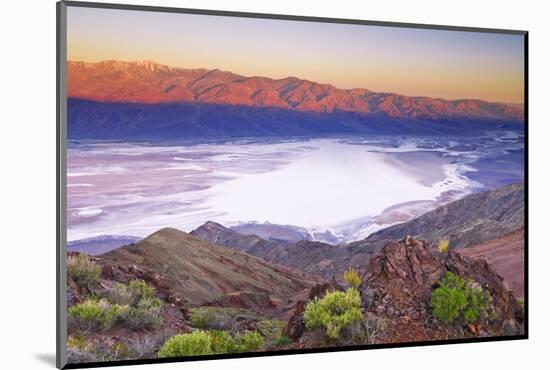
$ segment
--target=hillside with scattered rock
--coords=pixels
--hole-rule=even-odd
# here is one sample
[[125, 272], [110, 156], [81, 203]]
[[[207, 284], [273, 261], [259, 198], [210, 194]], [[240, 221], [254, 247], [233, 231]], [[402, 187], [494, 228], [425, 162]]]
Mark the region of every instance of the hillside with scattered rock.
[[525, 188], [523, 183], [505, 186], [492, 190], [472, 194], [455, 201], [446, 204], [422, 215], [410, 221], [386, 228], [371, 235], [364, 240], [349, 244], [353, 246], [370, 245], [382, 243], [400, 238], [404, 235], [411, 235], [432, 242], [436, 242], [442, 239], [449, 239], [451, 248], [463, 248], [508, 234], [523, 227], [525, 212], [524, 207], [525, 199], [524, 192]]
[[[512, 335], [522, 333], [522, 310], [511, 291], [505, 285], [502, 278], [493, 267], [483, 260], [467, 258], [453, 251], [441, 253], [424, 241], [407, 238], [398, 242], [390, 242], [369, 262], [362, 287], [363, 307], [368, 311], [392, 319], [386, 333], [387, 341], [404, 341], [442, 339], [457, 337]], [[481, 326], [462, 326], [458, 325], [447, 327], [432, 318], [430, 303], [430, 297], [438, 282], [448, 271], [467, 281], [471, 281], [491, 293], [491, 306], [496, 316]]]
[[524, 247], [525, 249], [525, 228], [522, 228], [500, 237], [486, 241], [476, 245], [461, 249], [458, 251], [461, 255], [477, 259], [484, 259], [495, 268], [495, 269], [514, 293], [517, 298], [523, 298], [525, 294], [524, 288], [525, 270]]
[[[250, 302], [271, 302], [265, 309], [269, 310], [275, 307], [277, 302], [290, 299], [301, 291], [309, 289], [316, 281], [304, 273], [270, 263], [248, 254], [211, 244], [187, 233], [174, 229], [166, 228], [156, 232], [132, 246], [123, 247], [101, 256], [100, 262], [116, 281], [123, 281], [127, 279], [125, 272], [129, 271], [138, 277], [149, 277], [161, 281], [163, 285], [171, 288], [176, 296], [192, 305], [202, 305], [241, 292], [248, 292], [264, 297]], [[239, 300], [224, 300], [239, 306]], [[261, 310], [262, 306], [252, 307]]]

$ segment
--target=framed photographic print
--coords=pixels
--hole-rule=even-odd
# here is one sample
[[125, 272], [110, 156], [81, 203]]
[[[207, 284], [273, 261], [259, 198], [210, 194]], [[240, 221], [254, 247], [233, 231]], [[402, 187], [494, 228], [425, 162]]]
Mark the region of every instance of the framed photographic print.
[[527, 339], [527, 31], [443, 26], [66, 1], [58, 3], [57, 271], [58, 275], [57, 366], [64, 368], [150, 363], [518, 339]]

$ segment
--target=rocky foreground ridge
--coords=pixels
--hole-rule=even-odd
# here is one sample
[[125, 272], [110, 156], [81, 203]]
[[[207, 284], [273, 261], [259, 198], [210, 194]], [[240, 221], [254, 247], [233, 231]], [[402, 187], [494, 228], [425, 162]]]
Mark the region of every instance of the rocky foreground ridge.
[[[495, 269], [484, 260], [463, 256], [455, 251], [441, 251], [424, 241], [407, 237], [399, 241], [391, 241], [375, 253], [366, 265], [358, 269], [363, 272], [356, 283], [324, 280], [277, 265], [239, 251], [221, 247], [174, 229], [162, 229], [140, 242], [81, 262], [99, 273], [95, 281], [82, 282], [74, 273], [69, 274], [67, 296], [69, 311], [69, 360], [76, 363], [156, 357], [166, 341], [175, 335], [203, 332], [215, 338], [224, 332], [238, 341], [245, 336], [255, 336], [255, 344], [242, 351], [255, 351], [329, 347], [499, 336], [521, 335], [524, 331], [523, 308]], [[449, 272], [489, 294], [486, 309], [490, 314], [472, 322], [460, 320], [445, 323], [435, 315], [431, 298], [442, 278]], [[321, 327], [311, 327], [305, 318], [309, 306], [336, 293], [355, 296], [354, 319], [344, 325], [336, 336], [331, 336]], [[67, 258], [75, 260], [83, 255], [72, 251]], [[335, 310], [332, 315], [347, 313], [348, 307]], [[154, 297], [144, 298], [147, 288]], [[97, 314], [89, 315], [89, 310], [99, 310]], [[138, 287], [144, 283], [151, 288]]]
[[[523, 309], [495, 269], [484, 260], [465, 257], [454, 251], [442, 253], [424, 241], [407, 237], [403, 240], [390, 242], [375, 254], [366, 267], [359, 290], [361, 295], [361, 308], [363, 312], [363, 327], [365, 331], [371, 330], [366, 336], [367, 343], [395, 343], [477, 337], [517, 335], [523, 333]], [[487, 321], [473, 324], [457, 323], [447, 325], [434, 318], [430, 298], [439, 281], [448, 271], [465, 280], [477, 284], [483, 289], [491, 293], [490, 308], [494, 313]], [[327, 341], [321, 333], [308, 331], [303, 320], [304, 307], [323, 291], [343, 290], [336, 285], [322, 284], [314, 287], [310, 292], [308, 301], [298, 302], [294, 313], [283, 331], [295, 340], [297, 348], [306, 348], [324, 346], [364, 344], [356, 342], [357, 334], [349, 329], [336, 341]]]
[[524, 184], [517, 184], [486, 192], [471, 195], [443, 206], [416, 219], [381, 231], [362, 241], [345, 245], [333, 245], [307, 240], [295, 242], [262, 238], [256, 235], [246, 235], [210, 221], [189, 234], [173, 228], [164, 228], [137, 242], [94, 256], [76, 252], [68, 252], [68, 350], [70, 362], [77, 363], [158, 357], [165, 343], [174, 336], [192, 334], [207, 336], [212, 343], [211, 353], [233, 353], [423, 341], [521, 335], [524, 331], [523, 283], [524, 275]]

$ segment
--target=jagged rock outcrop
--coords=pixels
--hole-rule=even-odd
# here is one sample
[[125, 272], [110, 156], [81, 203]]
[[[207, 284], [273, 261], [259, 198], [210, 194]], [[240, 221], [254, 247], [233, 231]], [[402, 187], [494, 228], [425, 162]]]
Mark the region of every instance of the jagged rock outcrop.
[[[517, 335], [523, 333], [523, 312], [512, 293], [493, 267], [484, 260], [465, 257], [454, 251], [441, 253], [424, 241], [407, 237], [399, 241], [392, 241], [378, 251], [364, 268], [363, 282], [359, 289], [361, 294], [363, 321], [354, 327], [343, 330], [341, 335], [335, 343], [342, 345], [375, 343], [400, 343], [404, 342], [490, 336]], [[460, 322], [448, 325], [437, 321], [432, 314], [431, 295], [446, 272], [452, 272], [467, 281], [473, 280], [492, 295], [490, 305], [494, 315], [482, 323], [475, 325], [464, 325]], [[303, 321], [303, 316], [308, 300], [323, 296], [327, 290], [343, 289], [332, 284], [313, 286], [307, 300], [299, 301], [283, 332], [297, 343], [298, 348], [309, 348], [328, 343], [322, 333], [306, 331]], [[362, 338], [359, 342], [353, 338], [345, 338], [346, 334]], [[352, 330], [370, 331], [355, 335]]]
[[[431, 315], [430, 298], [432, 292], [443, 275], [449, 271], [467, 280], [472, 279], [490, 292], [495, 313], [494, 319], [489, 320], [488, 326], [467, 335], [502, 335], [519, 334], [523, 329], [522, 310], [512, 293], [492, 266], [484, 260], [464, 257], [453, 251], [446, 253], [440, 253], [425, 242], [408, 237], [403, 240], [388, 243], [368, 264], [361, 289], [363, 310], [375, 313], [379, 316], [389, 318], [399, 336], [398, 340], [442, 339], [462, 335], [457, 331], [443, 327], [436, 322]], [[415, 332], [403, 333], [412, 327]], [[414, 325], [406, 325], [414, 322]], [[392, 329], [390, 324], [390, 334]]]

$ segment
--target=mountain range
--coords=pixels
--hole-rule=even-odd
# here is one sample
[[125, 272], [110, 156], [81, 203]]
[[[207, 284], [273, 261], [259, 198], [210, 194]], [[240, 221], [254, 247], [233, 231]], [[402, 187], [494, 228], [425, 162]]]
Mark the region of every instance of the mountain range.
[[257, 76], [247, 77], [230, 72], [218, 70], [176, 68], [149, 61], [136, 62], [108, 61], [93, 63], [69, 61], [67, 65], [67, 81], [69, 137], [75, 139], [180, 139], [203, 137], [279, 136], [375, 133], [461, 134], [494, 128], [522, 129], [524, 114], [523, 105], [496, 103], [473, 99], [448, 100], [428, 97], [410, 97], [394, 93], [376, 92], [363, 88], [345, 89], [293, 77], [278, 79]]
[[131, 244], [139, 241], [141, 238], [133, 236], [105, 235], [101, 235], [99, 236], [86, 238], [68, 242], [67, 247], [67, 252], [82, 252], [91, 255], [100, 255], [109, 252], [122, 246]]

